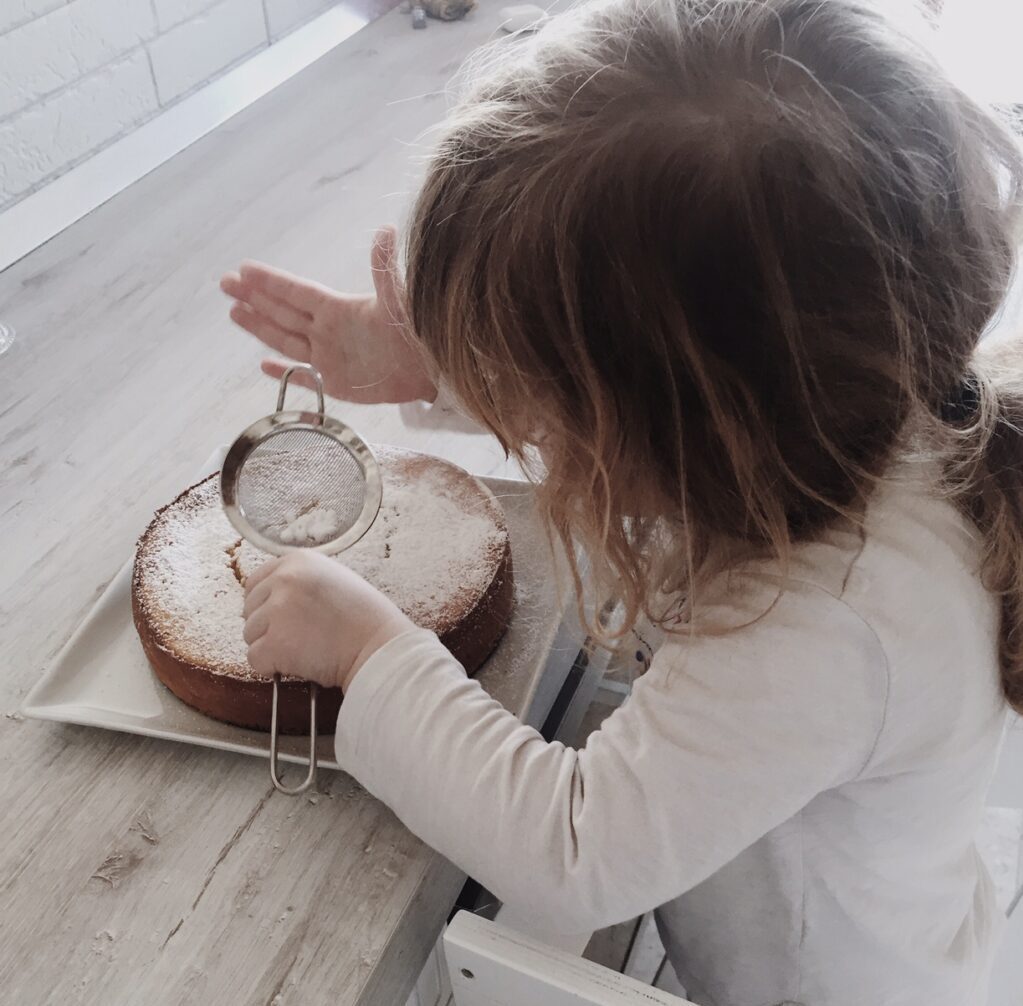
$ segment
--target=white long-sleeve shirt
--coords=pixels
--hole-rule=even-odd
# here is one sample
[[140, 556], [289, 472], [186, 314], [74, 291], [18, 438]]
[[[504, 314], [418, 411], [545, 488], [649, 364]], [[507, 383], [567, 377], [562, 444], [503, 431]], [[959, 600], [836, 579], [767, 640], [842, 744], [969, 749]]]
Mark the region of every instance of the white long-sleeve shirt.
[[[367, 661], [347, 693], [336, 727], [338, 762], [395, 811], [410, 829], [503, 899], [563, 933], [597, 929], [659, 906], [658, 924], [672, 963], [694, 1002], [723, 1006], [795, 1003], [810, 1006], [983, 1006], [987, 972], [999, 930], [992, 886], [973, 845], [1007, 713], [997, 674], [998, 605], [978, 579], [979, 537], [949, 504], [930, 498], [925, 480], [906, 478], [883, 487], [868, 510], [865, 534], [839, 530], [798, 549], [787, 591], [762, 619], [721, 636], [668, 636], [628, 699], [578, 751], [545, 740], [486, 695], [430, 633], [415, 630], [391, 642]], [[777, 595], [777, 571], [764, 564], [723, 578], [704, 595], [700, 611], [726, 624], [743, 625], [762, 613]]]

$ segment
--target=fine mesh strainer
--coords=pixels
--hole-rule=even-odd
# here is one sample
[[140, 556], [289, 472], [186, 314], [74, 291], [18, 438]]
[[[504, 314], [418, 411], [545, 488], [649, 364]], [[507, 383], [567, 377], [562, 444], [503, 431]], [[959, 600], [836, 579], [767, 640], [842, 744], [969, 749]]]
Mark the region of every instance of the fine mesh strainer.
[[[373, 524], [381, 503], [382, 489], [378, 465], [368, 445], [347, 425], [325, 414], [322, 380], [316, 369], [300, 363], [287, 369], [281, 378], [276, 411], [249, 426], [230, 447], [221, 470], [221, 495], [227, 518], [244, 538], [262, 550], [278, 556], [302, 547], [334, 555], [358, 541]], [[314, 782], [316, 771], [316, 683], [310, 683], [310, 747], [308, 776], [299, 786], [288, 788], [281, 783], [278, 773], [278, 710], [280, 674], [274, 674], [270, 739], [270, 773], [275, 788], [291, 796], [305, 791]], [[289, 380], [297, 370], [307, 373], [316, 386], [318, 412], [283, 411]]]

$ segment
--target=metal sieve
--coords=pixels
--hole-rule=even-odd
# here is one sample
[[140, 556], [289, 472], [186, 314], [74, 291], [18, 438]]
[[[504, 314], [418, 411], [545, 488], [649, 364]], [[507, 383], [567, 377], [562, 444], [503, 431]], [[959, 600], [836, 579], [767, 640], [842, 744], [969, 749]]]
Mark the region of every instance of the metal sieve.
[[[253, 423], [232, 443], [221, 470], [221, 496], [227, 518], [244, 538], [263, 551], [280, 556], [299, 548], [310, 548], [329, 554], [338, 553], [358, 541], [372, 525], [380, 508], [382, 489], [378, 465], [368, 445], [347, 425], [326, 415], [321, 375], [310, 365], [296, 364], [282, 374], [275, 412]], [[274, 787], [290, 796], [306, 791], [316, 778], [316, 684], [310, 683], [310, 748], [308, 777], [297, 787], [284, 787], [278, 776], [278, 710], [280, 674], [274, 674], [270, 740], [270, 773]], [[318, 412], [283, 411], [289, 380], [297, 370], [307, 373], [316, 387]]]

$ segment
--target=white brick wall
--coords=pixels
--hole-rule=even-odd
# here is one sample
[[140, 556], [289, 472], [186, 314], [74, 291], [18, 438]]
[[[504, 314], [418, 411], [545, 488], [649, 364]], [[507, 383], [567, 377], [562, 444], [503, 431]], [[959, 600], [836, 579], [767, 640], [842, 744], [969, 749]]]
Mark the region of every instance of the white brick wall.
[[156, 111], [158, 105], [146, 54], [141, 49], [86, 77], [51, 100], [37, 104], [0, 125], [0, 204], [13, 201], [33, 187], [39, 178], [45, 178], [74, 163]]
[[155, 32], [155, 22], [152, 7], [137, 0], [79, 0], [74, 4], [60, 8], [0, 37], [0, 119], [77, 80], [137, 47]]
[[166, 30], [201, 13], [215, 4], [218, 0], [153, 0], [153, 6], [161, 33]]
[[153, 41], [149, 47], [154, 76], [160, 101], [165, 104], [186, 93], [218, 72], [268, 44], [264, 11], [260, 0], [223, 0], [214, 7], [177, 26]]
[[0, 0], [0, 212], [168, 107], [341, 0]]
[[333, 5], [336, 0], [264, 0], [270, 37], [275, 41], [312, 17]]
[[68, 0], [4, 0], [0, 6], [0, 31], [6, 31], [36, 18], [56, 8], [64, 5]]

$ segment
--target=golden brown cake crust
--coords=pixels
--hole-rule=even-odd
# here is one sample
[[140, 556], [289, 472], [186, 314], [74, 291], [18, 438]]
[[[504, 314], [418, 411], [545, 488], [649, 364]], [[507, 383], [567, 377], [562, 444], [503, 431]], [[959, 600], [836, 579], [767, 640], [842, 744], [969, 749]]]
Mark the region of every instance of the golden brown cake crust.
[[[481, 666], [505, 633], [514, 605], [514, 586], [506, 522], [499, 504], [482, 484], [451, 463], [410, 451], [377, 448], [384, 480], [384, 505], [371, 531], [339, 558], [389, 595], [419, 626], [432, 630], [471, 675]], [[241, 612], [244, 580], [267, 558], [240, 539], [221, 511], [218, 474], [187, 489], [157, 513], [138, 543], [132, 583], [133, 617], [144, 651], [159, 679], [183, 701], [215, 719], [250, 728], [269, 730], [272, 684], [255, 676], [245, 660]], [[303, 733], [309, 729], [308, 685], [298, 679], [285, 677], [281, 683], [279, 715], [283, 733]], [[319, 689], [317, 717], [319, 731], [332, 734], [342, 698], [339, 689]]]

